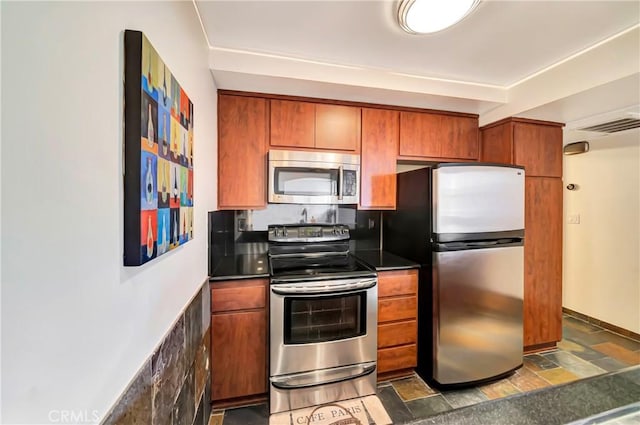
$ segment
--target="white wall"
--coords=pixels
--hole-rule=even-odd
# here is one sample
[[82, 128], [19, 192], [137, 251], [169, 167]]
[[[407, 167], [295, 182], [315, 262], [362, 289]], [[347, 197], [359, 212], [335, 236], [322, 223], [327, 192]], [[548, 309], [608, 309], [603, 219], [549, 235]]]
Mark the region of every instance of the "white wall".
[[[564, 157], [564, 185], [571, 183], [579, 185], [579, 190], [564, 192], [564, 261], [563, 306], [640, 334], [640, 129], [590, 141], [590, 152]], [[580, 224], [568, 224], [568, 214], [580, 214]]]
[[[2, 1], [2, 13], [2, 423], [49, 423], [61, 416], [49, 416], [51, 410], [86, 412], [87, 421], [104, 416], [161, 340], [207, 276], [207, 213], [216, 206], [216, 92], [208, 67], [208, 48], [192, 2], [73, 2], [13, 3]], [[194, 240], [142, 267], [123, 268], [122, 124], [123, 29], [143, 30], [194, 103], [195, 130], [195, 207]]]

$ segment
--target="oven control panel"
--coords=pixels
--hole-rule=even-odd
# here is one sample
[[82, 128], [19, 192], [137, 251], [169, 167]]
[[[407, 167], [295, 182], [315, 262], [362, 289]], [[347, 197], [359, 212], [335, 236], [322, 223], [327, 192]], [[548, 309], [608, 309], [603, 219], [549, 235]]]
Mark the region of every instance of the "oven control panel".
[[338, 224], [317, 224], [313, 225], [268, 225], [268, 240], [274, 242], [318, 242], [331, 241], [348, 240], [350, 236], [348, 225]]

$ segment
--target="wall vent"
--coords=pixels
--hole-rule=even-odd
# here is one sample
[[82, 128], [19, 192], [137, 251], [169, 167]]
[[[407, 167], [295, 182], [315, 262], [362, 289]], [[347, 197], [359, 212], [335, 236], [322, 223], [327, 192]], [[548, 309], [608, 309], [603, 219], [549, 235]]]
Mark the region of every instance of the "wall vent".
[[585, 131], [589, 131], [607, 133], [614, 133], [627, 130], [638, 128], [640, 127], [640, 119], [636, 118], [624, 118], [586, 127], [578, 128], [578, 130]]

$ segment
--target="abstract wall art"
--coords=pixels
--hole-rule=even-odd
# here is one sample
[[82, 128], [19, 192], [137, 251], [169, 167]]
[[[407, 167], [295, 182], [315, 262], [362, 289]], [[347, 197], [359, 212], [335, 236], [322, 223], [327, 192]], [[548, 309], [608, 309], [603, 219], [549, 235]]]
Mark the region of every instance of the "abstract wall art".
[[126, 30], [124, 34], [125, 59], [124, 110], [124, 266], [139, 266], [193, 239], [193, 104], [144, 34], [138, 31]]

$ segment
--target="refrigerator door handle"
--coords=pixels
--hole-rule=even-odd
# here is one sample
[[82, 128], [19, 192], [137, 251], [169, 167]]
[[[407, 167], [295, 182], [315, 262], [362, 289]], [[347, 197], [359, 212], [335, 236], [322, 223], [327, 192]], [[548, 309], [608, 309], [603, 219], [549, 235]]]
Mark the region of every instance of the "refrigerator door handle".
[[467, 242], [466, 245], [469, 246], [474, 247], [478, 247], [493, 246], [499, 244], [500, 241], [483, 241], [481, 242]]
[[501, 238], [503, 239], [476, 241], [464, 241], [440, 243], [435, 243], [433, 247], [435, 251], [459, 251], [473, 249], [494, 248], [501, 247], [522, 246], [524, 241], [523, 238]]

